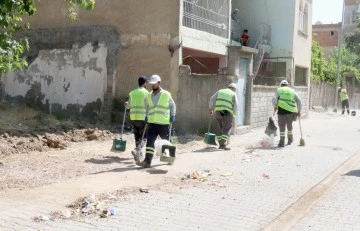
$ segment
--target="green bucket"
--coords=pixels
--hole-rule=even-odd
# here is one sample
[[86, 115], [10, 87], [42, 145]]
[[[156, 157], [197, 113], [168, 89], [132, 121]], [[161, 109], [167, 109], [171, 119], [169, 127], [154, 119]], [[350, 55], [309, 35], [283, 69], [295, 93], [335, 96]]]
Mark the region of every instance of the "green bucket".
[[113, 142], [112, 151], [119, 152], [124, 152], [126, 148], [126, 140], [124, 140], [121, 138], [119, 139], [114, 139]]
[[205, 134], [204, 141], [206, 144], [213, 145], [217, 145], [216, 140], [216, 135], [212, 133], [208, 133], [210, 132], [206, 133]]

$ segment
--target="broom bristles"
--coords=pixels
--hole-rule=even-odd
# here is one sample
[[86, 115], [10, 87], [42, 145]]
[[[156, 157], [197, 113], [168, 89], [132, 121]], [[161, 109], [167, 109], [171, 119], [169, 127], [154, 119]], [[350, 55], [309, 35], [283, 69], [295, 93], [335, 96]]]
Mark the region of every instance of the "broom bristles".
[[305, 141], [302, 137], [300, 140], [300, 146], [305, 146]]

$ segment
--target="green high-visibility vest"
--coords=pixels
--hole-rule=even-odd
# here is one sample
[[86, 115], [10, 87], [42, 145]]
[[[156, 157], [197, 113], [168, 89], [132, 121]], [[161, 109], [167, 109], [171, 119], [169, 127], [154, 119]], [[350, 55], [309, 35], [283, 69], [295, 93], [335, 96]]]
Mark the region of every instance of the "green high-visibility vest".
[[235, 113], [233, 109], [234, 107], [233, 103], [233, 99], [235, 95], [235, 92], [227, 88], [228, 89], [225, 89], [219, 90], [216, 101], [215, 106], [215, 111], [221, 111], [226, 110], [230, 112], [233, 116]]
[[277, 91], [279, 96], [277, 106], [283, 109], [291, 112], [296, 113], [298, 112], [297, 107], [297, 105], [295, 99], [295, 94], [296, 96], [295, 90], [289, 87], [281, 87], [277, 89]]
[[145, 88], [139, 88], [135, 89], [129, 93], [130, 101], [130, 118], [131, 120], [135, 120], [144, 121], [146, 116], [146, 109], [145, 100], [147, 97], [149, 93]]
[[343, 101], [349, 99], [349, 98], [346, 92], [340, 92], [340, 97], [341, 101]]
[[149, 112], [148, 116], [149, 116], [148, 122], [150, 123], [166, 125], [166, 124], [170, 124], [170, 106], [169, 101], [171, 97], [171, 93], [162, 89], [160, 93], [158, 94], [161, 94], [158, 101], [157, 105], [155, 105], [152, 101], [152, 91], [148, 96]]

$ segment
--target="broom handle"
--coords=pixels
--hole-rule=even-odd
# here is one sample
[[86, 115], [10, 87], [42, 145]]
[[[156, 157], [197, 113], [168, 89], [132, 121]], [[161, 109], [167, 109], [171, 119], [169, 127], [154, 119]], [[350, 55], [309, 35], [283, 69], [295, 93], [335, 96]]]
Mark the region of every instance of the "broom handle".
[[208, 135], [210, 132], [211, 125], [212, 119], [212, 114], [210, 117], [208, 128]]
[[303, 138], [302, 132], [301, 121], [300, 123], [301, 118], [300, 120], [301, 117], [299, 115], [299, 124], [300, 128], [301, 138]]
[[123, 136], [124, 127], [126, 116], [126, 114], [127, 110], [125, 106], [125, 112], [124, 113], [122, 126], [121, 133], [121, 137], [120, 137], [122, 140]]
[[170, 123], [169, 126], [169, 142], [171, 142], [171, 138], [172, 128], [172, 123]]

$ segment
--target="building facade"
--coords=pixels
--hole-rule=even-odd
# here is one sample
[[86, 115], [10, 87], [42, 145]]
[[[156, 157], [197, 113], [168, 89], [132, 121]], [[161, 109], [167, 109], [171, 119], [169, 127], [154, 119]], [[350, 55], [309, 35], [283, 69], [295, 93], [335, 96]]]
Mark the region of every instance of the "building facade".
[[[9, 99], [25, 97], [30, 89], [35, 86], [41, 98], [39, 105], [51, 113], [55, 109], [67, 110], [74, 107], [83, 112], [86, 105], [97, 105], [97, 113], [109, 114], [114, 108], [113, 101], [123, 102], [132, 88], [137, 86], [137, 78], [140, 74], [149, 76], [155, 73], [161, 76], [163, 87], [171, 92], [175, 100], [185, 106], [181, 79], [183, 67], [192, 75], [222, 76], [224, 88], [229, 80], [238, 83], [238, 94], [241, 104], [236, 121], [237, 126], [262, 126], [267, 117], [268, 105], [257, 105], [258, 100], [253, 101], [253, 91], [258, 98], [262, 91], [270, 91], [258, 87], [254, 90], [253, 84], [276, 86], [281, 79], [288, 79], [292, 86], [303, 87], [302, 91], [308, 92], [311, 55], [311, 21], [312, 4], [311, 0], [197, 0], [152, 0], [150, 5], [146, 0], [104, 0], [97, 2], [94, 11], [78, 10], [77, 20], [67, 18], [68, 6], [63, 0], [53, 0], [51, 5], [45, 1], [35, 1], [39, 12], [34, 16], [26, 19], [33, 28], [27, 32], [32, 47], [28, 57], [30, 67], [22, 73], [11, 73], [6, 76], [5, 93]], [[249, 30], [250, 42], [249, 47], [242, 47], [237, 39], [245, 28]], [[230, 17], [234, 9], [239, 9], [237, 24]], [[200, 86], [210, 84], [204, 76], [195, 86]], [[25, 91], [16, 91], [12, 85], [22, 83]], [[179, 118], [177, 122], [185, 124], [192, 118], [191, 114], [185, 121]], [[257, 107], [263, 107], [260, 114], [256, 112]], [[92, 73], [91, 80], [87, 80], [88, 73]], [[83, 96], [78, 100], [76, 92]], [[59, 100], [61, 97], [75, 100]], [[264, 96], [263, 102], [271, 101]], [[192, 86], [190, 77], [187, 83]], [[84, 95], [84, 91], [91, 92]], [[207, 104], [200, 106], [206, 108]], [[84, 84], [91, 81], [90, 85]], [[203, 95], [197, 97], [209, 97]]]

